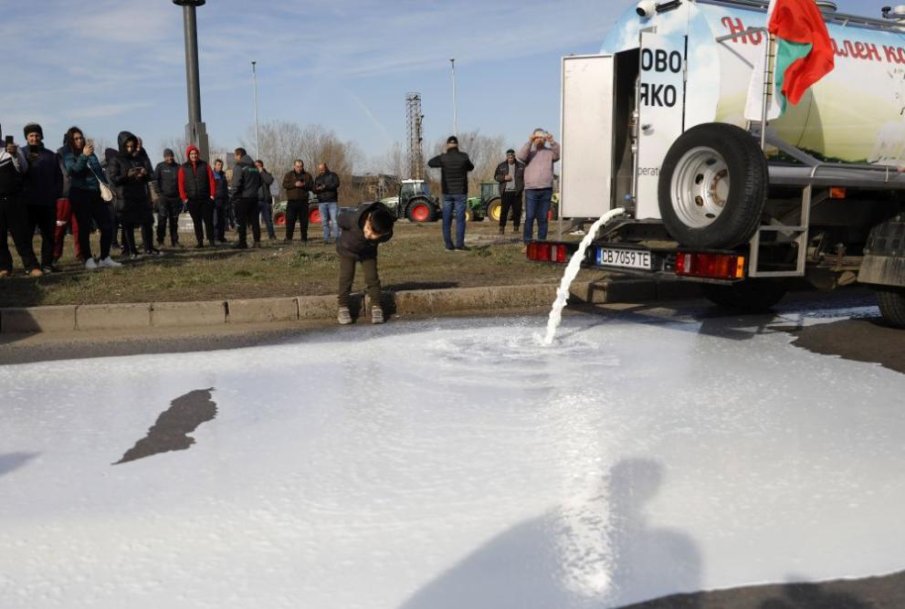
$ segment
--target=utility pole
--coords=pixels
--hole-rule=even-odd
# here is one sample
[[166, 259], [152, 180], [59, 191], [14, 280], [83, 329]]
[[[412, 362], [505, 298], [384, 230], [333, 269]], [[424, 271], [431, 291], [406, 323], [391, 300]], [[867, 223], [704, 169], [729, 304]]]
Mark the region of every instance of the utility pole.
[[455, 58], [450, 59], [451, 66], [452, 88], [452, 96], [453, 118], [453, 130], [452, 134], [457, 136], [458, 131], [457, 126], [457, 111], [456, 88], [455, 63]]
[[196, 13], [196, 8], [205, 4], [207, 0], [172, 0], [175, 5], [183, 7], [186, 66], [188, 109], [188, 122], [186, 126], [186, 140], [199, 148], [202, 159], [209, 160], [208, 138], [205, 125], [201, 118], [200, 86], [198, 52]]
[[256, 74], [256, 61], [251, 61], [253, 76], [254, 100], [254, 114], [255, 136], [255, 158], [260, 159], [259, 131], [258, 112], [258, 92]]

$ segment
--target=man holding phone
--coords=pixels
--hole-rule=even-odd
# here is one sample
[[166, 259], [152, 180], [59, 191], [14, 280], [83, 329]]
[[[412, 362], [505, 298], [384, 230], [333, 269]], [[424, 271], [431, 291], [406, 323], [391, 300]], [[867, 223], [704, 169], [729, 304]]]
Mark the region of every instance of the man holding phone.
[[[40, 231], [42, 244], [40, 260], [42, 272], [46, 274], [58, 270], [53, 266], [54, 254], [54, 231], [56, 219], [56, 201], [61, 195], [63, 187], [63, 178], [58, 156], [43, 146], [43, 129], [38, 123], [28, 123], [23, 130], [27, 144], [24, 151], [29, 166], [24, 178], [23, 195], [26, 205], [27, 218], [26, 231], [27, 236], [33, 235], [37, 227]], [[32, 246], [28, 239], [30, 251]]]
[[25, 269], [31, 277], [39, 277], [43, 275], [31, 246], [31, 236], [27, 234], [27, 213], [22, 196], [23, 178], [28, 169], [28, 164], [25, 156], [15, 143], [12, 136], [6, 136], [3, 148], [0, 152], [0, 278], [9, 276], [12, 272], [12, 258], [8, 245], [8, 235], [12, 235], [15, 246]]
[[517, 155], [518, 160], [525, 163], [524, 178], [526, 212], [524, 224], [523, 240], [525, 244], [532, 240], [533, 225], [536, 218], [538, 227], [537, 237], [539, 241], [546, 239], [548, 227], [548, 215], [551, 203], [554, 172], [553, 166], [560, 158], [560, 145], [554, 141], [552, 134], [548, 133], [543, 129], [539, 128], [533, 131], [528, 142], [522, 146]]

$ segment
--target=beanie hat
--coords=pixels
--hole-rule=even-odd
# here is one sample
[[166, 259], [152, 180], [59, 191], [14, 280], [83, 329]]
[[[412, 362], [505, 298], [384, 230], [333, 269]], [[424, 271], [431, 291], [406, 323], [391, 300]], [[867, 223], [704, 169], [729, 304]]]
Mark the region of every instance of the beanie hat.
[[509, 154], [513, 154], [515, 153], [514, 149], [511, 148], [506, 151], [507, 156]]
[[30, 133], [37, 133], [43, 140], [43, 131], [40, 125], [36, 123], [29, 123], [23, 128], [24, 136], [27, 138]]
[[458, 141], [457, 136], [453, 135], [447, 138], [447, 144], [454, 144], [458, 145]]
[[175, 155], [173, 150], [169, 148], [165, 148], [163, 152], [163, 156], [165, 157], [170, 156], [175, 156]]

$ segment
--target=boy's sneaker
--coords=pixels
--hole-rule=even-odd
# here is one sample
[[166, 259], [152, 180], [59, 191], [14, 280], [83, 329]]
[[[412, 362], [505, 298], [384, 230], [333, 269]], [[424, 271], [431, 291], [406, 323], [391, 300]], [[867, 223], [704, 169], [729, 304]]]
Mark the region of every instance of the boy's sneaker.
[[338, 312], [337, 319], [339, 324], [343, 325], [347, 325], [352, 323], [352, 318], [348, 307], [339, 307]]
[[382, 309], [378, 306], [373, 306], [371, 309], [371, 320], [372, 324], [380, 324], [384, 323], [384, 315]]
[[93, 257], [91, 257], [85, 260], [84, 266], [86, 270], [95, 270], [99, 267], [97, 263]]
[[121, 263], [115, 261], [108, 255], [106, 258], [102, 259], [97, 262], [97, 268], [119, 268], [123, 266]]

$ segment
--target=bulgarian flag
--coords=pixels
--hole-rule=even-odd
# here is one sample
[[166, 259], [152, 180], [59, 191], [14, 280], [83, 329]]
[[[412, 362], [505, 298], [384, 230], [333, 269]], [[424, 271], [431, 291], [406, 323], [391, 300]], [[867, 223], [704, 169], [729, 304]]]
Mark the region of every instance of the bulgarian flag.
[[[781, 115], [788, 103], [797, 104], [808, 88], [834, 68], [834, 51], [823, 17], [814, 0], [770, 0], [767, 15], [767, 29], [776, 39], [775, 63], [772, 70], [774, 86], [766, 118], [773, 119]], [[760, 121], [764, 86], [764, 55], [762, 52], [754, 67], [745, 113], [746, 120]]]

